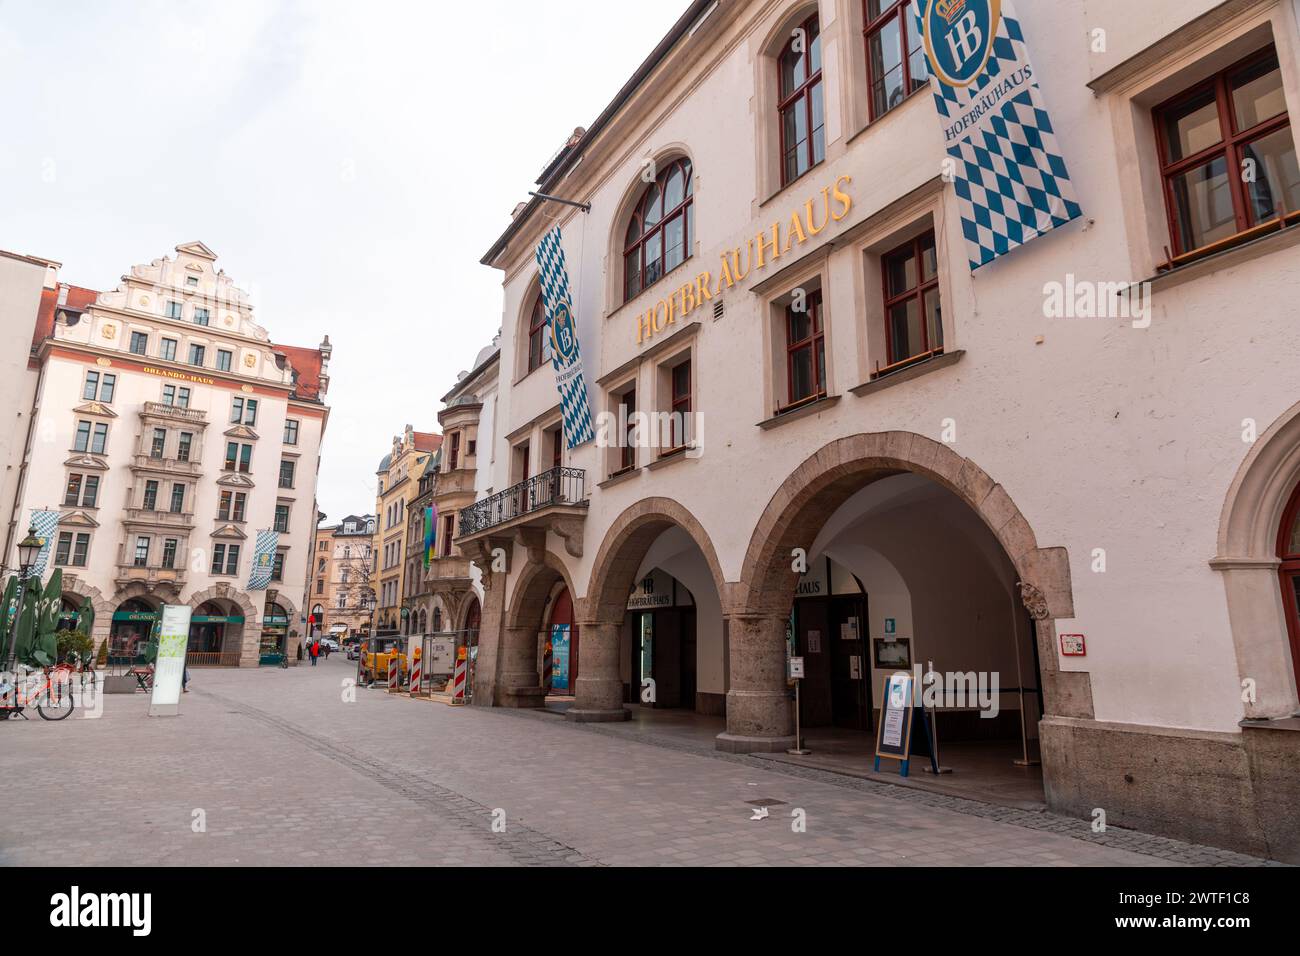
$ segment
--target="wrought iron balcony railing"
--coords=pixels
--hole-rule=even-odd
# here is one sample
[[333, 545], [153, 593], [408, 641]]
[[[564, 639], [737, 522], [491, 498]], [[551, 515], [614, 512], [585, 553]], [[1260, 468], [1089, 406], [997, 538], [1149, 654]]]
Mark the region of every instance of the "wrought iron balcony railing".
[[534, 512], [556, 505], [580, 505], [585, 499], [585, 470], [557, 467], [527, 480], [462, 510], [459, 519], [459, 537], [468, 537], [507, 523]]

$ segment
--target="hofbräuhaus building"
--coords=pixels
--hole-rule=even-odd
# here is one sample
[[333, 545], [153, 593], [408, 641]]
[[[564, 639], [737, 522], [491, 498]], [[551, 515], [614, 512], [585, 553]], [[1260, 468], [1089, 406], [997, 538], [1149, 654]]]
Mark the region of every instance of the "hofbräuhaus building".
[[[1036, 800], [1059, 812], [1294, 860], [1300, 855], [1300, 702], [1300, 410], [1293, 329], [1300, 262], [1300, 183], [1291, 113], [1300, 111], [1300, 40], [1293, 0], [1199, 0], [1006, 5], [1033, 63], [966, 113], [940, 117], [928, 72], [952, 57], [928, 47], [908, 4], [879, 0], [737, 3], [695, 2], [592, 125], [572, 135], [482, 261], [502, 273], [505, 306], [490, 454], [480, 429], [481, 498], [458, 514], [455, 547], [474, 560], [483, 600], [474, 699], [485, 706], [565, 708], [573, 721], [678, 718], [732, 750], [870, 773], [887, 678], [899, 672], [942, 675], [929, 716], [949, 775], [931, 785], [990, 799]], [[947, 148], [1032, 78], [1041, 107], [1023, 154], [1004, 128], [1006, 151], [954, 163]], [[953, 53], [982, 39], [990, 4], [959, 0], [922, 5]], [[537, 252], [558, 225], [573, 324], [555, 322]], [[562, 404], [552, 348], [564, 369], [580, 354], [592, 440], [566, 441], [563, 415], [579, 403], [566, 370]], [[992, 196], [1019, 175], [1045, 199], [1037, 237]], [[800, 716], [814, 755], [795, 758], [791, 660], [803, 662]]]

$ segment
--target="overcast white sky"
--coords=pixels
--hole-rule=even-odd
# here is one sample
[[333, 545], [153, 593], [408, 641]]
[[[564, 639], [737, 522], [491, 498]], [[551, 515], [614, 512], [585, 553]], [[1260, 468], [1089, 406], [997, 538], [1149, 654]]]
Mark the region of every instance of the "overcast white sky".
[[67, 282], [102, 290], [114, 288], [131, 265], [170, 254], [179, 243], [200, 239], [219, 254], [219, 266], [253, 296], [255, 315], [276, 342], [314, 347], [327, 332], [334, 345], [330, 419], [318, 500], [331, 519], [373, 510], [374, 468], [404, 424], [435, 431], [439, 400], [501, 326], [500, 274], [477, 261], [509, 222], [509, 214], [574, 127], [589, 125], [687, 7], [687, 0], [483, 0], [467, 5], [409, 0], [133, 0], [0, 0], [0, 248], [55, 259]]

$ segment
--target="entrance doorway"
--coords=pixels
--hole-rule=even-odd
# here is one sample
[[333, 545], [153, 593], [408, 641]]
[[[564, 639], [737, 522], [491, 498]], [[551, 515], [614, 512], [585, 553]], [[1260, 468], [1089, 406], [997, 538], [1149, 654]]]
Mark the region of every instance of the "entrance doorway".
[[235, 667], [239, 665], [244, 617], [233, 608], [213, 600], [202, 605], [192, 614], [186, 662], [189, 667]]
[[801, 692], [803, 727], [830, 727], [869, 732], [873, 730], [872, 692], [868, 651], [868, 596], [856, 577], [827, 556], [816, 560], [799, 585], [792, 614], [794, 640], [792, 655], [804, 658], [806, 675]]
[[161, 618], [158, 608], [143, 599], [129, 599], [121, 604], [113, 615], [109, 647], [109, 665], [114, 666], [141, 666], [145, 664], [145, 654], [150, 637]]
[[673, 577], [660, 569], [656, 568], [639, 580], [628, 602], [628, 616], [625, 630], [630, 636], [627, 645], [629, 652], [625, 702], [658, 709], [697, 710], [698, 682], [697, 615], [693, 594]]
[[548, 688], [548, 696], [559, 697], [570, 697], [574, 695], [579, 671], [579, 632], [574, 620], [573, 602], [568, 587], [563, 587], [553, 599], [545, 636], [546, 645], [551, 653], [543, 652], [543, 672], [549, 657], [550, 665]]

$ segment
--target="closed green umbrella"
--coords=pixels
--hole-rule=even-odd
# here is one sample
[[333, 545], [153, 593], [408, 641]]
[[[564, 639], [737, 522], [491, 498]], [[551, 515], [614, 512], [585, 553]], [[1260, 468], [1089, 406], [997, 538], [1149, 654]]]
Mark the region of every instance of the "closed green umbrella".
[[57, 645], [57, 637], [58, 625], [62, 607], [62, 569], [55, 569], [44, 588], [38, 611], [36, 646], [33, 651], [33, 657], [40, 666], [49, 666], [56, 663], [58, 654]]
[[95, 617], [94, 607], [91, 600], [87, 597], [78, 612], [78, 622], [76, 630], [80, 633], [88, 637], [92, 636]]
[[39, 614], [42, 591], [39, 579], [32, 578], [26, 584], [21, 608], [18, 612], [18, 622], [14, 650], [14, 655], [20, 663], [31, 666], [35, 666], [34, 654], [37, 642]]
[[7, 667], [10, 647], [10, 642], [16, 610], [16, 601], [18, 580], [16, 575], [11, 575], [5, 587], [0, 606], [0, 668]]

